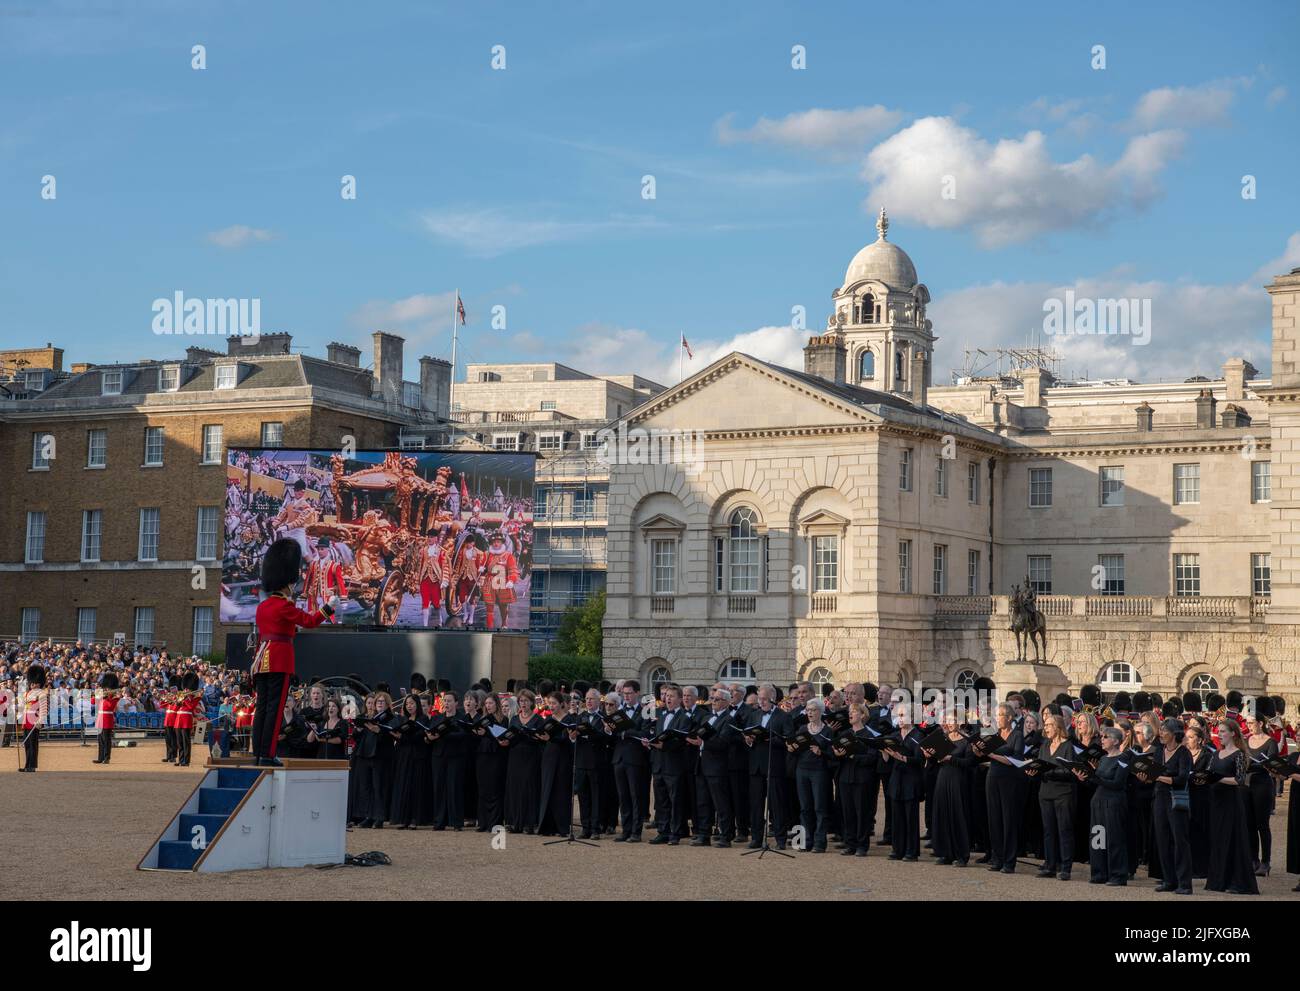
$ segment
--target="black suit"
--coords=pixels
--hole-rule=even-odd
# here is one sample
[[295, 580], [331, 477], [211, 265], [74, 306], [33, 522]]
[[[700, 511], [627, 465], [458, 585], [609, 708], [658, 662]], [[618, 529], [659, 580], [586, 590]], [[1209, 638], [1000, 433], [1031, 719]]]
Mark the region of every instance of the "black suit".
[[580, 723], [590, 726], [594, 732], [589, 735], [579, 735], [575, 745], [575, 784], [578, 796], [583, 839], [601, 831], [600, 811], [604, 798], [602, 794], [602, 772], [610, 766], [613, 739], [607, 732], [603, 721], [598, 713], [584, 711], [574, 718]]
[[886, 762], [891, 766], [886, 792], [893, 815], [892, 845], [894, 857], [918, 858], [920, 853], [919, 808], [925, 792], [924, 768], [925, 760], [920, 748], [921, 732], [913, 727], [903, 739], [903, 760], [892, 758]]
[[696, 783], [696, 833], [707, 840], [715, 823], [721, 839], [730, 842], [735, 836], [734, 808], [731, 791], [730, 769], [734, 747], [732, 741], [738, 735], [725, 708], [720, 714], [709, 713], [699, 720], [699, 726], [710, 725], [716, 734], [701, 742], [700, 751], [700, 768]]
[[655, 786], [656, 822], [661, 837], [670, 840], [679, 840], [687, 834], [687, 820], [688, 816], [686, 778], [692, 771], [696, 751], [686, 743], [684, 734], [691, 725], [691, 715], [682, 707], [675, 710], [662, 710], [655, 721], [655, 735], [668, 732], [659, 745], [651, 748], [651, 769]]
[[[748, 796], [748, 776], [749, 760], [748, 749], [745, 745], [743, 737], [739, 732], [729, 731], [727, 735], [730, 746], [728, 773], [730, 784], [732, 806], [735, 813], [738, 834], [743, 837], [750, 832], [750, 814]], [[746, 725], [751, 708], [743, 703], [728, 710], [733, 727], [742, 727]]]
[[649, 755], [641, 740], [647, 725], [636, 706], [624, 706], [621, 710], [633, 720], [633, 726], [616, 735], [612, 755], [613, 774], [619, 802], [623, 837], [640, 836], [647, 808], [643, 805], [643, 796], [649, 771]]
[[[879, 751], [874, 748], [840, 758], [838, 783], [842, 802], [844, 841], [849, 849], [866, 853], [870, 846], [874, 831], [878, 779]], [[865, 728], [853, 734], [862, 739], [870, 739], [871, 735]]]
[[749, 747], [749, 800], [752, 843], [759, 843], [764, 835], [764, 802], [771, 821], [772, 832], [778, 848], [784, 849], [788, 831], [787, 805], [788, 799], [785, 769], [787, 753], [783, 741], [793, 734], [792, 720], [788, 714], [775, 707], [766, 714], [760, 707], [749, 711], [747, 728], [761, 725], [767, 717], [767, 728], [773, 738]]

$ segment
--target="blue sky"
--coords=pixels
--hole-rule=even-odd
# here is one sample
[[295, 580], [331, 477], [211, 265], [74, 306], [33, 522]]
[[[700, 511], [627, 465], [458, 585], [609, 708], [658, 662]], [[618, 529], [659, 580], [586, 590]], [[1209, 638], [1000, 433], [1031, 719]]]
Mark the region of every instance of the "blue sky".
[[[1240, 353], [1268, 372], [1266, 275], [1300, 264], [1300, 193], [1297, 189], [1300, 5], [1259, 3], [1248, 16], [1208, 3], [801, 5], [754, 3], [560, 4], [0, 3], [0, 347], [58, 342], [73, 362], [175, 356], [187, 343], [151, 333], [152, 300], [172, 296], [261, 298], [263, 331], [288, 330], [309, 354], [338, 338], [368, 349], [372, 329], [405, 335], [409, 377], [420, 353], [449, 356], [450, 292], [459, 286], [469, 313], [461, 360], [562, 360], [588, 370], [675, 378], [679, 332], [696, 348], [695, 366], [734, 348], [793, 363], [805, 332], [789, 327], [792, 307], [805, 306], [811, 330], [822, 326], [851, 256], [874, 237], [874, 215], [881, 202], [932, 295], [940, 382], [965, 346], [1021, 345], [1041, 318], [1043, 298], [1064, 289], [1153, 299], [1151, 345], [1103, 338], [1070, 343], [1066, 370], [1148, 379], [1216, 372], [1223, 359]], [[958, 199], [943, 204], [935, 191], [939, 175], [955, 175]], [[342, 175], [356, 176], [357, 200], [339, 197]], [[192, 45], [206, 45], [207, 69], [191, 69]], [[42, 176], [56, 177], [57, 199], [41, 199]], [[1245, 174], [1256, 176], [1258, 199], [1240, 197]], [[806, 69], [791, 68], [792, 46], [806, 46]], [[492, 70], [492, 46], [505, 45], [506, 69]], [[1092, 46], [1105, 45], [1106, 69], [1092, 69]], [[496, 305], [505, 306], [505, 330], [487, 325]], [[642, 176], [655, 176], [655, 200], [642, 198]]]

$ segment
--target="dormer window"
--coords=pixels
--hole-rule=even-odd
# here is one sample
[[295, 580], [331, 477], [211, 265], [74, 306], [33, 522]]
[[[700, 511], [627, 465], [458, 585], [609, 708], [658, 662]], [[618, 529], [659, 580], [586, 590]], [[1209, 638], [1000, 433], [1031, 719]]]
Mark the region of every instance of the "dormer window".
[[43, 391], [45, 384], [45, 370], [40, 370], [32, 371], [30, 370], [25, 372], [24, 381], [24, 387], [27, 392], [38, 392]]
[[123, 376], [122, 370], [106, 370], [101, 373], [101, 394], [105, 396], [111, 396], [122, 394]]
[[180, 373], [179, 366], [164, 366], [159, 369], [158, 388], [158, 392], [170, 392], [177, 391], [179, 387]]
[[230, 364], [228, 365], [219, 365], [216, 369], [216, 389], [234, 389], [237, 383], [237, 374], [238, 370], [236, 365]]
[[874, 351], [867, 349], [860, 354], [859, 361], [859, 381], [869, 381], [874, 379], [875, 373], [875, 362]]

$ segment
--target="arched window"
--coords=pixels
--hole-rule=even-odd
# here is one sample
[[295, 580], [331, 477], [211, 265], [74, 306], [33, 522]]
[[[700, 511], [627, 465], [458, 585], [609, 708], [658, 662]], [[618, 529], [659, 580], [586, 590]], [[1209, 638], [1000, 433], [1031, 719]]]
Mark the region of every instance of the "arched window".
[[1118, 661], [1110, 664], [1102, 671], [1098, 686], [1104, 689], [1112, 688], [1119, 690], [1135, 690], [1141, 687], [1142, 679], [1137, 669], [1127, 662]]
[[906, 354], [905, 349], [900, 347], [895, 350], [895, 389], [900, 390], [906, 388]]
[[652, 666], [648, 673], [646, 680], [649, 692], [657, 694], [658, 686], [671, 682], [673, 679], [671, 670], [667, 665], [660, 664]]
[[1203, 707], [1208, 695], [1219, 692], [1219, 685], [1216, 678], [1206, 672], [1194, 675], [1189, 684], [1189, 691], [1195, 693], [1200, 696]]
[[858, 375], [859, 381], [868, 381], [874, 379], [875, 373], [875, 358], [874, 353], [871, 349], [867, 349], [860, 353]]
[[760, 537], [756, 529], [757, 517], [753, 510], [747, 507], [740, 507], [731, 514], [729, 537], [729, 591], [733, 593], [755, 593], [759, 591], [760, 562]]
[[751, 666], [747, 661], [739, 659], [732, 659], [725, 662], [719, 670], [718, 676], [719, 680], [732, 681], [738, 681], [744, 684], [752, 683], [755, 679], [755, 675]]
[[953, 687], [960, 690], [971, 690], [978, 676], [977, 672], [971, 669], [962, 669], [955, 674]]
[[813, 688], [816, 695], [821, 698], [823, 686], [829, 685], [834, 688], [834, 675], [826, 666], [817, 666], [809, 670], [804, 680], [808, 681]]
[[871, 293], [867, 293], [861, 298], [860, 305], [860, 322], [865, 324], [875, 322], [874, 317], [874, 312], [875, 302], [874, 297]]

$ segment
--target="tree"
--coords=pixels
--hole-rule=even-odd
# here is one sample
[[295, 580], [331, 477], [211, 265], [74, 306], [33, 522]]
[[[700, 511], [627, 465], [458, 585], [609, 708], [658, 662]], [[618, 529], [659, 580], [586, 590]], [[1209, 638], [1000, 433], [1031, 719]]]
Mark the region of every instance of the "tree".
[[602, 654], [603, 640], [603, 621], [605, 610], [605, 591], [601, 590], [588, 598], [584, 604], [567, 608], [561, 618], [553, 648], [555, 653], [599, 658]]

